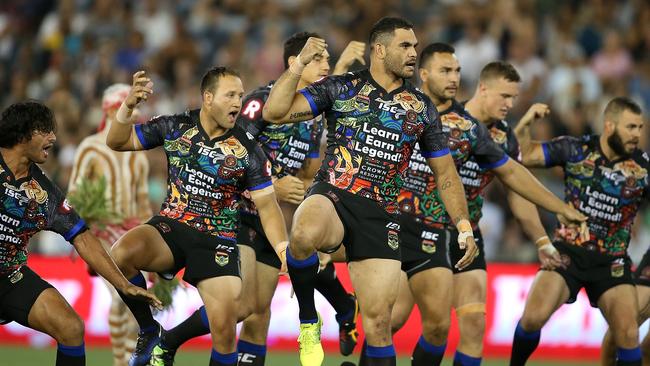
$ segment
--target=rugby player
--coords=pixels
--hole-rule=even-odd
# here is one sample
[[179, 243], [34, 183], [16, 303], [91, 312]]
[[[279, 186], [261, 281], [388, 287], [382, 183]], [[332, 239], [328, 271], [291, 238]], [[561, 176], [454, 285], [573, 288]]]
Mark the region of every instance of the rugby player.
[[[104, 223], [103, 228], [97, 227], [91, 228], [107, 250], [129, 229], [149, 219], [152, 215], [148, 194], [148, 184], [149, 162], [144, 152], [115, 152], [106, 145], [107, 129], [113, 122], [119, 107], [130, 91], [130, 84], [113, 84], [104, 91], [102, 99], [103, 117], [99, 132], [87, 137], [81, 142], [76, 151], [68, 189], [69, 194], [75, 193], [84, 179], [95, 182], [103, 178], [106, 182], [106, 189], [104, 193], [109, 211], [120, 215], [121, 219], [119, 223]], [[135, 347], [138, 329], [135, 320], [126, 306], [112, 286], [108, 286], [111, 297], [111, 304], [108, 318], [114, 366], [126, 365]]]
[[463, 189], [447, 145], [447, 135], [443, 133], [436, 109], [428, 98], [407, 80], [415, 73], [417, 40], [412, 24], [401, 18], [386, 17], [378, 21], [369, 33], [370, 67], [364, 70], [326, 78], [297, 92], [296, 88], [306, 65], [326, 51], [327, 45], [323, 39], [311, 37], [292, 65], [274, 84], [263, 110], [263, 119], [276, 123], [293, 123], [311, 119], [324, 113], [327, 122], [328, 140], [326, 155], [308, 195], [296, 211], [287, 258], [290, 277], [300, 306], [300, 359], [303, 366], [322, 365], [324, 356], [320, 340], [321, 319], [314, 306], [314, 286], [319, 263], [316, 251], [334, 251], [343, 243], [346, 249], [351, 279], [359, 300], [367, 342], [365, 353], [368, 365], [394, 365], [396, 361], [390, 326], [390, 315], [398, 292], [400, 265], [399, 221], [396, 200], [415, 143], [419, 141], [423, 152], [439, 183], [440, 193], [448, 211], [461, 233], [458, 241], [469, 249], [457, 265], [461, 268], [467, 266], [475, 256], [476, 249], [472, 236]]
[[[400, 296], [393, 312], [393, 330], [395, 331], [407, 320], [414, 302], [418, 304], [422, 319], [423, 333], [413, 352], [412, 365], [439, 365], [444, 354], [449, 327], [451, 306], [459, 293], [466, 294], [468, 289], [462, 288], [458, 291], [453, 285], [457, 284], [458, 273], [476, 270], [486, 271], [482, 245], [482, 237], [478, 228], [482, 202], [481, 191], [495, 175], [508, 187], [524, 195], [539, 205], [559, 214], [575, 218], [582, 216], [542, 186], [524, 167], [517, 163], [518, 149], [515, 140], [506, 141], [511, 144], [503, 146], [505, 141], [496, 141], [487, 126], [473, 118], [463, 106], [454, 99], [460, 82], [460, 67], [452, 46], [441, 43], [434, 43], [426, 47], [420, 56], [419, 71], [424, 93], [429, 96], [440, 113], [443, 130], [449, 134], [451, 153], [459, 169], [467, 197], [475, 240], [480, 251], [477, 259], [464, 269], [452, 268], [451, 263], [459, 259], [459, 251], [456, 246], [447, 247], [450, 242], [454, 244], [458, 235], [437, 193], [436, 181], [417, 148], [412, 156], [403, 187], [398, 200], [402, 214], [400, 218], [402, 246], [402, 269], [406, 276], [400, 286]], [[484, 315], [485, 298], [478, 298], [477, 294], [485, 293], [485, 283], [473, 289], [478, 300], [470, 303], [454, 303], [461, 328], [466, 324], [465, 316], [476, 313]], [[454, 365], [464, 366], [480, 364], [480, 351], [471, 353], [459, 347], [454, 358]], [[536, 235], [544, 236], [544, 231], [538, 216], [531, 223]], [[532, 204], [528, 216], [534, 216], [535, 208]], [[484, 272], [480, 278], [485, 279]]]
[[[112, 253], [119, 267], [132, 283], [147, 287], [140, 270], [173, 274], [185, 267], [184, 280], [197, 287], [205, 306], [206, 321], [212, 334], [213, 346], [210, 365], [217, 366], [238, 364], [235, 341], [241, 286], [238, 249], [236, 243], [239, 222], [238, 207], [242, 193], [247, 189], [258, 210], [264, 230], [279, 258], [284, 258], [287, 242], [286, 227], [272, 187], [270, 164], [255, 141], [234, 123], [240, 111], [243, 94], [243, 86], [237, 72], [225, 67], [214, 67], [205, 74], [201, 82], [202, 108], [176, 115], [156, 117], [144, 124], [131, 126], [130, 116], [134, 108], [152, 93], [152, 83], [142, 70], [133, 75], [133, 87], [120, 109], [109, 131], [107, 144], [116, 151], [133, 151], [163, 146], [168, 157], [168, 195], [159, 213], [146, 223], [131, 230], [113, 247]], [[149, 363], [153, 349], [160, 339], [162, 328], [153, 318], [149, 307], [125, 299], [126, 304], [134, 315], [140, 327], [137, 345], [129, 365], [143, 365]]]
[[[575, 302], [579, 289], [585, 288], [591, 305], [600, 309], [609, 326], [616, 349], [616, 365], [641, 365], [637, 320], [639, 311], [627, 248], [630, 238], [630, 231], [639, 207], [648, 197], [648, 171], [650, 167], [648, 155], [637, 147], [643, 125], [642, 111], [636, 103], [626, 97], [616, 97], [609, 102], [604, 110], [602, 135], [588, 135], [577, 137], [562, 136], [546, 142], [533, 141], [530, 132], [531, 123], [538, 118], [532, 118], [517, 126], [515, 131], [521, 146], [523, 164], [532, 167], [562, 167], [564, 171], [566, 201], [588, 216], [589, 235], [582, 235], [575, 226], [560, 223], [555, 233], [554, 245], [560, 253], [565, 267], [539, 271], [530, 291], [523, 314], [515, 330], [510, 365], [523, 365], [538, 346], [542, 327], [562, 304]], [[535, 117], [543, 117], [542, 112]]]
[[147, 302], [157, 307], [161, 306], [160, 301], [153, 295], [127, 281], [98, 239], [91, 234], [85, 223], [68, 203], [62, 191], [51, 182], [37, 165], [45, 162], [55, 141], [56, 122], [52, 111], [44, 105], [34, 101], [14, 103], [6, 108], [0, 117], [0, 177], [3, 186], [0, 218], [0, 323], [4, 324], [13, 321], [52, 336], [57, 342], [56, 366], [74, 366], [85, 365], [84, 323], [60, 293], [27, 266], [27, 245], [30, 238], [39, 231], [48, 230], [56, 232], [72, 243], [79, 254], [93, 270], [103, 277], [130, 300], [148, 307]]
[[[254, 91], [245, 97], [236, 124], [249, 133], [260, 145], [271, 164], [276, 194], [289, 228], [296, 207], [303, 199], [306, 187], [310, 185], [320, 163], [319, 150], [323, 129], [322, 116], [296, 124], [286, 125], [270, 124], [262, 119], [262, 109], [273, 83]], [[237, 240], [242, 261], [242, 298], [246, 300], [239, 309], [246, 308], [239, 318], [244, 318], [237, 345], [240, 365], [264, 366], [266, 351], [266, 341], [270, 319], [270, 304], [277, 285], [280, 266], [280, 260], [265, 235], [255, 206], [245, 195], [240, 207], [241, 225]], [[335, 308], [340, 327], [339, 346], [342, 354], [349, 355], [355, 347], [357, 337], [356, 320], [358, 308], [355, 298], [347, 293], [336, 276], [333, 263], [329, 263], [318, 274], [316, 287]], [[206, 308], [202, 307], [187, 320], [171, 330], [164, 332], [159, 345], [154, 348], [151, 364], [155, 366], [171, 365], [177, 348], [191, 338], [209, 333], [208, 325], [204, 321]], [[299, 90], [329, 74], [329, 54], [311, 61], [305, 69], [298, 84]], [[284, 61], [286, 69], [292, 64], [310, 36], [318, 36], [314, 33], [300, 32], [289, 38], [284, 45]], [[345, 49], [335, 67], [335, 71], [342, 73], [355, 61], [363, 61], [365, 43], [352, 41]]]

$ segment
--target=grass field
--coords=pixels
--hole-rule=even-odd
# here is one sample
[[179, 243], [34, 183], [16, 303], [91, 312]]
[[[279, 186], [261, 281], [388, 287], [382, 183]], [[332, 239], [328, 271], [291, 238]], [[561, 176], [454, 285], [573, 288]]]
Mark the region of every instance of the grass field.
[[[32, 349], [24, 347], [14, 347], [0, 346], [0, 366], [38, 366], [53, 365], [55, 360], [56, 352], [54, 348], [38, 349]], [[175, 366], [196, 366], [207, 365], [209, 355], [208, 351], [183, 350], [177, 355]], [[267, 355], [267, 359], [266, 366], [298, 366], [299, 364], [297, 353], [290, 353], [274, 352]], [[109, 350], [104, 348], [93, 348], [87, 352], [87, 366], [111, 366], [111, 355]], [[560, 365], [575, 366], [580, 366], [593, 365], [593, 363], [561, 362], [530, 362], [529, 366], [556, 366]], [[356, 362], [356, 358], [352, 359], [331, 355], [327, 355], [324, 366], [339, 366], [343, 361], [347, 360]], [[483, 362], [482, 366], [488, 366], [507, 365], [507, 360], [491, 359]], [[407, 358], [399, 358], [397, 366], [410, 366], [410, 360]], [[452, 360], [445, 360], [442, 365], [452, 365]]]

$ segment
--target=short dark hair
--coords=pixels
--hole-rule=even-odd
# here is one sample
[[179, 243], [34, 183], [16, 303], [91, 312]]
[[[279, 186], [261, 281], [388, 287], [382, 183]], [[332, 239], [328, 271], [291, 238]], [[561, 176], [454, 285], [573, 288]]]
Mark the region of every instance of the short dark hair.
[[[384, 17], [375, 23], [370, 32], [369, 39], [369, 44], [371, 48], [380, 38], [387, 36], [393, 36], [396, 29], [413, 29], [413, 24], [406, 20], [402, 18], [394, 17]], [[383, 39], [382, 43], [386, 43], [387, 41]]]
[[283, 58], [285, 69], [289, 67], [288, 61], [291, 56], [298, 56], [309, 38], [311, 37], [322, 38], [319, 34], [312, 32], [299, 32], [294, 34], [288, 39], [284, 42], [284, 49]]
[[204, 75], [201, 81], [200, 91], [202, 96], [205, 91], [210, 91], [214, 92], [217, 88], [218, 84], [218, 80], [222, 77], [228, 76], [234, 76], [240, 78], [239, 73], [233, 69], [226, 66], [217, 66], [208, 70]]
[[604, 115], [608, 118], [612, 118], [612, 119], [616, 117], [626, 110], [638, 115], [642, 114], [641, 108], [636, 102], [629, 98], [620, 96], [609, 101], [604, 110]]
[[455, 50], [453, 46], [449, 45], [450, 44], [436, 42], [429, 45], [425, 47], [420, 56], [419, 65], [418, 67], [421, 68], [424, 66], [435, 53], [441, 53], [454, 54]]
[[520, 82], [521, 78], [519, 74], [512, 64], [504, 61], [495, 61], [489, 63], [482, 68], [479, 79], [481, 82], [498, 78], [504, 78], [508, 81], [513, 82]]
[[18, 144], [30, 141], [35, 132], [48, 133], [56, 131], [56, 120], [53, 111], [43, 104], [37, 101], [30, 100], [12, 104], [3, 111], [0, 117], [0, 147], [5, 148], [11, 148]]

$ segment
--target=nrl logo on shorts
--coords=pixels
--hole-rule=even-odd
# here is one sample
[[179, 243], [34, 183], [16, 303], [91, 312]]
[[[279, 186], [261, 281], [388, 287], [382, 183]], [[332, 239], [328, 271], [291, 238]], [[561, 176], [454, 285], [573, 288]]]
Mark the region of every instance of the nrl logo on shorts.
[[226, 252], [217, 251], [215, 254], [215, 261], [218, 265], [223, 267], [229, 263], [229, 254]]
[[611, 276], [614, 278], [619, 278], [623, 276], [625, 271], [625, 262], [621, 257], [620, 259], [616, 259], [611, 265]]
[[163, 222], [161, 222], [157, 223], [157, 225], [160, 230], [165, 233], [169, 233], [171, 230], [170, 226], [167, 224]]
[[390, 248], [396, 251], [399, 247], [399, 239], [398, 234], [396, 231], [390, 230], [388, 233], [387, 243]]
[[424, 240], [423, 239], [421, 248], [423, 252], [430, 254], [432, 254], [436, 252], [436, 246], [434, 241], [428, 240]]

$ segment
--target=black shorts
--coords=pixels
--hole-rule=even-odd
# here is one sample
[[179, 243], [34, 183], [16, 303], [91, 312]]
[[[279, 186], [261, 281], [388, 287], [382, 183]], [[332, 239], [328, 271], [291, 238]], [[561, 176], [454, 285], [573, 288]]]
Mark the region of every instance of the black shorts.
[[255, 251], [256, 257], [256, 261], [278, 269], [281, 269], [281, 262], [277, 254], [271, 244], [267, 239], [263, 230], [259, 216], [244, 213], [240, 213], [240, 227], [237, 239], [237, 244], [250, 247]]
[[332, 202], [343, 225], [345, 232], [343, 242], [346, 249], [347, 262], [372, 258], [377, 258], [401, 260], [400, 251], [399, 235], [400, 227], [397, 215], [392, 215], [388, 213], [373, 200], [356, 195], [323, 182], [317, 182], [309, 189], [308, 196], [319, 194], [325, 196]]
[[466, 272], [474, 270], [486, 270], [486, 265], [483, 238], [480, 229], [474, 230], [473, 234], [475, 242], [479, 251], [478, 256], [473, 260], [469, 266], [461, 270], [457, 269], [454, 265], [465, 255], [465, 250], [461, 250], [458, 244], [458, 232], [455, 228], [451, 228], [449, 232], [450, 232], [449, 248], [453, 274]]
[[407, 214], [400, 214], [400, 235], [402, 262], [402, 270], [406, 273], [408, 278], [418, 273], [428, 269], [441, 267], [451, 269], [451, 265], [448, 248], [450, 236], [447, 229], [434, 227], [426, 224], [421, 220]]
[[53, 288], [53, 286], [44, 280], [34, 272], [28, 266], [22, 266], [19, 273], [14, 274], [11, 278], [7, 277], [0, 279], [0, 324], [5, 324], [14, 321], [24, 326], [28, 326], [28, 317], [30, 310], [41, 293], [48, 288]]
[[645, 286], [650, 287], [650, 251], [646, 251], [641, 261], [637, 267], [634, 276], [635, 284], [641, 286]]
[[634, 284], [631, 268], [631, 260], [627, 257], [618, 257], [606, 256], [595, 251], [590, 251], [582, 247], [568, 244], [560, 241], [552, 243], [560, 253], [562, 260], [567, 267], [566, 269], [560, 268], [554, 270], [564, 278], [570, 292], [568, 303], [574, 303], [578, 293], [583, 286], [589, 298], [590, 303], [592, 307], [597, 307], [597, 302], [601, 295], [611, 288], [624, 284]]
[[203, 279], [225, 276], [240, 276], [239, 252], [235, 241], [225, 239], [200, 232], [184, 224], [162, 216], [154, 216], [146, 223], [157, 229], [173, 254], [174, 262], [174, 267], [162, 275], [176, 274], [180, 269], [185, 268], [183, 279], [194, 286]]

